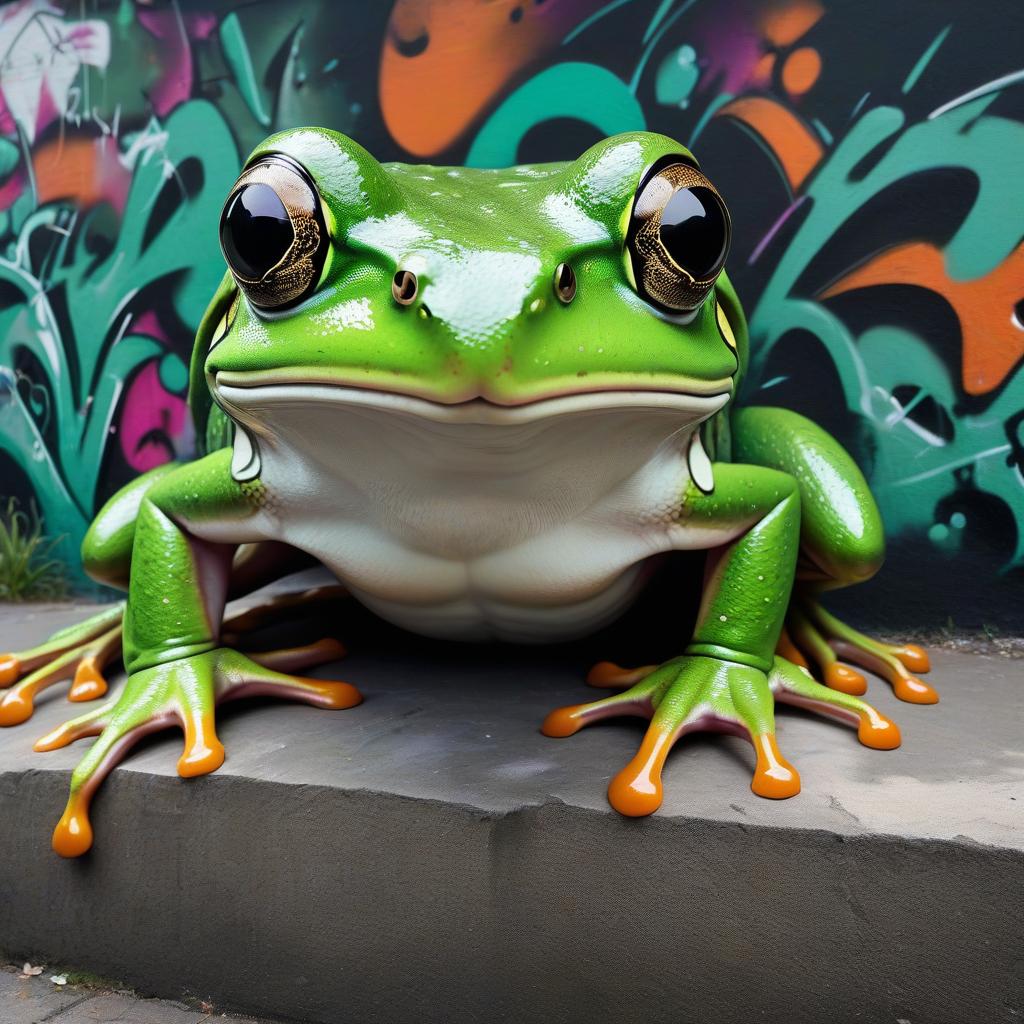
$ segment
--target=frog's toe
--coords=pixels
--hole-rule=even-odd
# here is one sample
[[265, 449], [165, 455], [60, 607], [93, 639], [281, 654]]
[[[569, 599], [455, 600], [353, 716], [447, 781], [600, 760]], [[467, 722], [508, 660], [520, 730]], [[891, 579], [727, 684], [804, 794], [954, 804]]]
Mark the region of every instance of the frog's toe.
[[33, 749], [38, 752], [45, 752], [62, 748], [82, 738], [98, 736], [109, 724], [113, 702], [62, 724], [36, 741]]
[[103, 729], [73, 773], [70, 793], [64, 812], [53, 833], [52, 847], [60, 856], [68, 858], [81, 856], [93, 845], [93, 831], [89, 815], [92, 799], [102, 782], [113, 769], [144, 736], [170, 726], [174, 720], [173, 712], [165, 711], [148, 718], [129, 709], [120, 712], [112, 706], [105, 726], [101, 715], [92, 724], [78, 719], [78, 726], [71, 722], [63, 734], [58, 730], [38, 742], [35, 749], [55, 749], [83, 736], [96, 735], [98, 727]]
[[756, 735], [752, 734], [750, 738], [756, 752], [757, 762], [750, 788], [755, 794], [768, 799], [787, 799], [798, 794], [801, 788], [801, 782], [799, 774], [780, 752], [774, 732], [765, 732]]
[[32, 672], [9, 689], [0, 702], [0, 726], [8, 727], [20, 724], [28, 720], [33, 714], [35, 697], [44, 690], [70, 677], [74, 671], [78, 656], [77, 648], [59, 656], [50, 663]]
[[899, 645], [889, 645], [889, 651], [894, 656], [912, 673], [926, 673], [930, 671], [931, 667], [929, 656], [925, 650], [917, 644], [906, 643]]
[[781, 631], [779, 639], [776, 647], [776, 653], [781, 656], [787, 659], [795, 665], [804, 668], [809, 668], [808, 661], [800, 650], [793, 641], [787, 629], [784, 627]]
[[178, 716], [184, 733], [184, 750], [177, 763], [177, 770], [180, 777], [189, 778], [211, 773], [219, 768], [225, 760], [225, 748], [217, 737], [212, 710], [203, 708]]
[[870, 671], [888, 681], [899, 699], [912, 703], [931, 704], [939, 701], [936, 690], [913, 674], [930, 670], [930, 660], [926, 652], [916, 644], [886, 644], [858, 632], [827, 612], [816, 600], [803, 599], [799, 608], [791, 608], [787, 622], [797, 644], [819, 666], [821, 677], [832, 688], [851, 695], [866, 693], [866, 682], [860, 673], [838, 661], [840, 657]]
[[[936, 704], [940, 696], [934, 688], [909, 671], [905, 661], [882, 644], [871, 641], [872, 648], [849, 639], [830, 639], [830, 644], [839, 654], [859, 664], [885, 679], [890, 683], [897, 698], [909, 703], [922, 704]], [[914, 660], [911, 654], [907, 660]]]
[[681, 729], [672, 727], [666, 722], [652, 722], [645, 735], [637, 754], [610, 782], [607, 793], [609, 804], [621, 814], [631, 817], [640, 817], [652, 814], [661, 806], [663, 799], [662, 773], [669, 753], [681, 734]]
[[294, 670], [336, 660], [345, 652], [343, 646], [334, 639], [324, 639], [310, 645], [245, 656], [234, 652], [224, 652], [229, 656], [224, 665], [219, 700], [224, 701], [250, 696], [270, 696], [299, 701], [326, 709], [344, 709], [353, 707], [362, 702], [362, 695], [356, 687], [346, 682], [323, 680], [291, 674]]
[[863, 675], [850, 666], [839, 661], [836, 653], [815, 623], [797, 609], [791, 607], [787, 620], [788, 629], [787, 640], [789, 647], [780, 641], [776, 651], [799, 667], [810, 669], [812, 662], [816, 668], [816, 674], [829, 687], [847, 694], [860, 695], [867, 691], [867, 682]]
[[650, 691], [635, 687], [629, 691], [592, 702], [559, 708], [549, 713], [541, 727], [541, 732], [546, 736], [560, 738], [571, 736], [585, 726], [604, 719], [621, 716], [630, 716], [650, 718], [654, 711]]
[[858, 697], [825, 687], [810, 677], [808, 673], [792, 665], [786, 659], [776, 658], [770, 678], [770, 684], [778, 701], [805, 708], [856, 726], [858, 738], [863, 745], [880, 750], [896, 749], [901, 743], [901, 735], [898, 727], [892, 720]]
[[909, 703], [922, 704], [935, 704], [940, 700], [936, 690], [928, 684], [911, 673], [901, 659], [885, 651], [872, 651], [843, 640], [831, 640], [831, 645], [843, 656], [859, 664], [885, 679], [890, 683], [897, 698]]
[[851, 667], [836, 660], [823, 666], [823, 673], [825, 684], [832, 689], [851, 695], [862, 695], [867, 692], [867, 681], [863, 675]]
[[102, 611], [81, 622], [59, 630], [44, 642], [33, 647], [11, 652], [0, 653], [0, 689], [10, 687], [24, 677], [41, 669], [49, 668], [59, 664], [63, 667], [71, 664], [71, 669], [59, 679], [67, 678], [73, 670], [75, 659], [72, 655], [75, 650], [80, 658], [100, 649], [99, 640], [116, 629], [117, 635], [114, 654], [118, 653], [120, 645], [120, 626], [123, 615], [123, 604], [118, 604]]
[[5, 688], [10, 686], [18, 680], [22, 673], [22, 666], [20, 658], [14, 653], [7, 652], [0, 654], [0, 688]]
[[625, 668], [609, 661], [602, 661], [593, 665], [587, 674], [586, 681], [588, 685], [598, 688], [606, 688], [629, 687], [642, 680], [656, 670], [656, 665], [643, 666], [633, 669]]
[[[108, 630], [41, 660], [37, 658], [30, 662], [39, 665], [8, 689], [0, 703], [0, 726], [12, 726], [24, 722], [33, 714], [35, 697], [43, 690], [74, 677], [67, 697], [73, 701], [91, 700], [104, 695], [108, 687], [101, 669], [119, 655], [121, 647], [121, 628], [119, 624]], [[19, 675], [25, 663], [14, 656], [8, 656], [18, 663]]]

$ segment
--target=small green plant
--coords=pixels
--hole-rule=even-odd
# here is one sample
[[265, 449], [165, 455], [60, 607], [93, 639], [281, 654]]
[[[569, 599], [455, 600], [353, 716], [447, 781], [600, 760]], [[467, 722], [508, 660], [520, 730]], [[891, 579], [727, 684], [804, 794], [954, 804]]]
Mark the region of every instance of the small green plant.
[[18, 601], [54, 599], [66, 596], [67, 586], [64, 567], [60, 561], [51, 557], [53, 551], [62, 538], [48, 538], [43, 533], [43, 525], [33, 504], [29, 514], [18, 508], [17, 500], [11, 496], [0, 513], [0, 600]]

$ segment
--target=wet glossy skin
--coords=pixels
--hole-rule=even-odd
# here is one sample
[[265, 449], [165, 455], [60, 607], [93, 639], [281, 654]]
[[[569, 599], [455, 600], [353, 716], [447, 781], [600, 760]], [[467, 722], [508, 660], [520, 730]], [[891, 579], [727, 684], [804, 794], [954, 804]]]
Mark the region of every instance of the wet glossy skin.
[[[552, 713], [542, 729], [561, 737], [610, 714], [652, 719], [638, 756], [611, 783], [608, 799], [626, 815], [650, 814], [661, 802], [661, 768], [675, 740], [699, 727], [748, 737], [756, 751], [753, 791], [776, 799], [798, 793], [800, 778], [779, 752], [774, 735], [774, 700], [799, 704], [856, 724], [861, 742], [883, 750], [899, 745], [898, 728], [858, 698], [865, 679], [836, 659], [836, 650], [886, 676], [904, 699], [926, 704], [937, 697], [909, 672], [928, 668], [920, 649], [877, 644], [827, 615], [817, 592], [868, 578], [882, 561], [883, 533], [867, 484], [847, 454], [815, 424], [782, 409], [735, 408], [747, 345], [746, 323], [719, 259], [728, 246], [728, 216], [689, 152], [667, 137], [636, 132], [599, 143], [573, 163], [490, 171], [379, 164], [354, 142], [324, 129], [302, 129], [272, 137], [255, 152], [228, 199], [221, 239], [230, 268], [197, 334], [190, 399], [206, 456], [141, 477], [108, 503], [89, 532], [82, 555], [96, 578], [129, 588], [123, 646], [129, 681], [118, 699], [65, 725], [36, 745], [43, 750], [99, 734], [74, 775], [70, 800], [53, 839], [56, 852], [73, 857], [92, 845], [87, 806], [102, 779], [138, 736], [175, 723], [185, 730], [182, 776], [213, 771], [225, 757], [215, 731], [215, 705], [251, 693], [272, 693], [326, 707], [350, 707], [361, 699], [353, 686], [287, 674], [339, 654], [336, 641], [250, 659], [221, 642], [224, 600], [293, 567], [303, 553], [329, 566], [358, 598], [395, 623], [438, 637], [543, 641], [597, 630], [635, 596], [646, 560], [663, 551], [708, 550], [709, 572], [678, 584], [702, 590], [702, 606], [694, 632], [671, 662], [633, 670], [596, 665], [589, 682], [624, 692]], [[77, 668], [75, 693], [85, 699], [105, 690], [100, 668], [116, 651], [119, 626], [107, 615], [32, 650], [0, 658], [0, 686], [29, 673], [0, 704], [0, 726], [27, 719], [34, 693]], [[809, 657], [828, 687], [803, 671]]]
[[[345, 245], [332, 247], [321, 283], [299, 316], [259, 317], [243, 304], [230, 333], [207, 358], [206, 373], [218, 379], [325, 381], [411, 394], [446, 403], [482, 398], [501, 404], [518, 404], [569, 392], [633, 387], [716, 394], [731, 390], [738, 355], [718, 330], [715, 302], [706, 303], [685, 329], [658, 316], [637, 296], [625, 274], [623, 251], [625, 221], [643, 168], [667, 152], [685, 152], [673, 141], [653, 135], [620, 136], [617, 144], [593, 150], [574, 164], [532, 166], [493, 171], [378, 164], [354, 147], [341, 154], [317, 131], [290, 133], [286, 149], [316, 177], [334, 238], [344, 233]], [[389, 285], [397, 267], [416, 273], [420, 292], [411, 307], [394, 303]], [[579, 287], [569, 307], [558, 301], [551, 286], [554, 269], [564, 261], [573, 266]], [[741, 316], [724, 277], [719, 292], [738, 321]], [[283, 144], [276, 137], [257, 150], [256, 157]], [[344, 346], [324, 344], [344, 328]]]

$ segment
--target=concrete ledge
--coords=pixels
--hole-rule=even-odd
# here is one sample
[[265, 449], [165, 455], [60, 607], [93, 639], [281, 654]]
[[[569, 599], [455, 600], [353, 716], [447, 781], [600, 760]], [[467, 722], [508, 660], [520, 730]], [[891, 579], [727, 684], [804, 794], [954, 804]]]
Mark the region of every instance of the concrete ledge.
[[[151, 741], [111, 777], [95, 804], [96, 847], [79, 862], [63, 862], [48, 849], [51, 830], [64, 804], [69, 771], [84, 748], [34, 755], [31, 741], [77, 710], [55, 692], [28, 725], [0, 732], [0, 948], [15, 957], [71, 964], [123, 981], [144, 993], [174, 998], [185, 992], [242, 1011], [323, 1022], [611, 1022], [863, 1021], [959, 1024], [1020, 1020], [1024, 892], [1020, 734], [1024, 661], [938, 653], [933, 678], [944, 702], [926, 709], [901, 704], [877, 681], [870, 698], [901, 725], [905, 745], [893, 753], [867, 750], [842, 726], [793, 711], [779, 714], [780, 745], [802, 774], [804, 791], [790, 802], [764, 802], [749, 792], [750, 748], [734, 738], [687, 738], [669, 763], [665, 807], [651, 820], [622, 820], [604, 802], [606, 781], [634, 754], [640, 723], [603, 724], [561, 741], [540, 736], [536, 727], [551, 707], [588, 698], [581, 670], [607, 650], [518, 651], [451, 647], [348, 630], [354, 654], [322, 675], [356, 682], [368, 699], [344, 713], [256, 702], [221, 716], [228, 761], [216, 776], [183, 782], [174, 775], [178, 738]], [[27, 643], [82, 615], [79, 609], [6, 608], [0, 615], [0, 648]]]

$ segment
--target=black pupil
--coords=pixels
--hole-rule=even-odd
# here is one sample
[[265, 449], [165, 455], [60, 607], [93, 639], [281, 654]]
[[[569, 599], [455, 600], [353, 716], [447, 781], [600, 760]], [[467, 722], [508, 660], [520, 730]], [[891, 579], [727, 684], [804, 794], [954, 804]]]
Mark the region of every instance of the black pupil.
[[252, 183], [242, 187], [229, 202], [221, 222], [221, 241], [230, 266], [240, 276], [248, 280], [258, 280], [279, 262], [292, 244], [294, 232], [289, 216], [282, 202], [272, 187], [264, 183]]
[[729, 238], [729, 233], [724, 207], [711, 190], [701, 186], [679, 189], [673, 194], [662, 213], [660, 235], [662, 243], [675, 263], [690, 273], [696, 280], [705, 279], [721, 269], [725, 259]]

